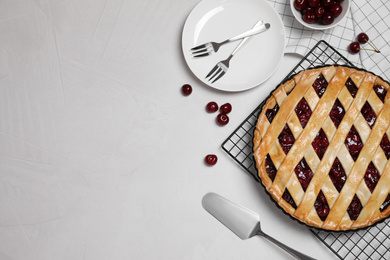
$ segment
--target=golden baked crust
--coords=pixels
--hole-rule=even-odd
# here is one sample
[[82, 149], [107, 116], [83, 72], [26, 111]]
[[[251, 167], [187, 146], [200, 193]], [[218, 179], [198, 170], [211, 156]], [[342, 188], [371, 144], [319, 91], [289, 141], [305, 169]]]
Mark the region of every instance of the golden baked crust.
[[[344, 66], [328, 66], [302, 71], [278, 87], [266, 101], [259, 116], [254, 133], [253, 149], [258, 175], [267, 191], [284, 211], [307, 225], [328, 230], [343, 230], [363, 228], [387, 217], [390, 213], [390, 207], [386, 207], [390, 200], [390, 165], [389, 160], [390, 154], [383, 150], [385, 134], [390, 136], [390, 96], [387, 92], [389, 84], [371, 73]], [[311, 169], [312, 175], [307, 186], [303, 186], [295, 170], [301, 164]], [[312, 113], [304, 125], [295, 110], [303, 98]], [[342, 186], [339, 190], [333, 176], [328, 174], [337, 162], [345, 173]], [[295, 141], [286, 151], [278, 140], [287, 125]], [[321, 155], [313, 147], [313, 141], [321, 132], [327, 136], [328, 144]], [[345, 110], [341, 121], [336, 124], [330, 116], [338, 101]], [[346, 142], [346, 138], [360, 138], [363, 145], [357, 156]], [[324, 92], [320, 93], [313, 86], [321, 78], [327, 82]], [[375, 184], [369, 181], [376, 178], [370, 172], [379, 173]], [[266, 170], [271, 168], [277, 171], [273, 177]], [[266, 117], [270, 110], [278, 111], [270, 118]], [[358, 214], [352, 212], [353, 203], [357, 204]], [[355, 85], [357, 92], [353, 92], [346, 85]], [[370, 108], [367, 117], [361, 110]], [[320, 208], [324, 199], [327, 209]], [[318, 208], [327, 212], [319, 214]], [[287, 195], [291, 197], [290, 202], [285, 199]], [[353, 128], [355, 135], [350, 137]], [[369, 113], [375, 113], [374, 119]]]

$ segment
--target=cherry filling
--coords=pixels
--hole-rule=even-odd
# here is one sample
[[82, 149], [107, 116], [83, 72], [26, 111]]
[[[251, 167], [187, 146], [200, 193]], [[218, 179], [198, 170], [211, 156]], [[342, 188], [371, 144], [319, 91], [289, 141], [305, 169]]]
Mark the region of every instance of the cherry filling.
[[302, 187], [305, 192], [314, 174], [308, 165], [304, 157], [298, 164], [294, 170]]
[[269, 109], [267, 109], [265, 114], [269, 122], [272, 123], [273, 120], [279, 109], [279, 107], [277, 103], [274, 107], [275, 108]]
[[388, 194], [388, 195], [384, 202], [380, 208], [380, 211], [383, 212], [390, 204], [390, 194]]
[[351, 220], [356, 220], [358, 217], [362, 209], [362, 205], [358, 197], [355, 195], [348, 208], [347, 211]]
[[339, 100], [340, 99], [337, 99], [334, 104], [330, 113], [330, 117], [336, 127], [337, 128], [341, 122], [345, 114], [345, 112], [344, 108]]
[[310, 118], [312, 114], [312, 112], [309, 106], [309, 105], [305, 99], [306, 98], [302, 98], [295, 108], [295, 111], [300, 122], [303, 128], [305, 127]]
[[284, 194], [283, 192], [282, 198], [287, 202], [295, 209], [297, 208], [297, 207], [294, 200], [293, 199], [291, 195], [287, 189], [285, 189]]
[[384, 103], [385, 98], [387, 91], [383, 86], [379, 85], [374, 85], [374, 87], [373, 88], [378, 97], [380, 98], [383, 103]]
[[322, 74], [320, 75], [319, 75], [313, 84], [314, 85], [312, 85], [316, 92], [319, 97], [321, 98], [324, 93], [325, 92], [328, 85], [328, 83]]
[[321, 128], [314, 140], [313, 139], [312, 145], [314, 150], [321, 160], [329, 144], [328, 138], [322, 128]]
[[386, 133], [385, 133], [381, 141], [380, 146], [383, 150], [387, 159], [390, 159], [390, 142]]
[[295, 141], [295, 139], [290, 129], [287, 124], [286, 124], [282, 131], [278, 137], [279, 142], [285, 154], [289, 153], [288, 152], [291, 148]]
[[358, 89], [351, 79], [350, 77], [346, 82], [345, 85], [349, 91], [352, 97], [355, 97], [358, 90]]
[[343, 168], [338, 158], [336, 157], [332, 166], [329, 173], [329, 176], [336, 189], [340, 192], [346, 181], [347, 177]]
[[372, 193], [379, 180], [380, 176], [380, 175], [378, 171], [375, 167], [372, 162], [371, 162], [368, 167], [365, 174], [364, 179], [368, 187], [371, 192]]
[[265, 165], [267, 174], [272, 181], [274, 181], [277, 171], [272, 160], [269, 155], [268, 153], [265, 159]]
[[330, 211], [330, 209], [325, 196], [321, 190], [316, 199], [314, 206], [316, 210], [318, 215], [322, 221], [324, 221], [328, 215]]
[[354, 161], [357, 159], [360, 152], [363, 147], [363, 144], [359, 135], [355, 127], [353, 126], [352, 126], [345, 140], [345, 144], [348, 150]]
[[368, 102], [366, 102], [362, 108], [361, 112], [363, 116], [366, 120], [371, 129], [372, 129], [373, 126], [376, 120], [376, 115], [374, 111]]

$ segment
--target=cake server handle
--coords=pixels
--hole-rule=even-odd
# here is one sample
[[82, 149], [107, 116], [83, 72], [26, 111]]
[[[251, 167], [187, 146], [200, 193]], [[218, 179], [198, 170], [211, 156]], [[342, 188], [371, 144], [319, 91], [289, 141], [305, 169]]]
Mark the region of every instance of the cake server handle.
[[276, 239], [270, 236], [265, 233], [259, 228], [259, 229], [256, 234], [267, 239], [296, 258], [302, 260], [316, 260], [316, 259], [302, 253], [280, 242]]

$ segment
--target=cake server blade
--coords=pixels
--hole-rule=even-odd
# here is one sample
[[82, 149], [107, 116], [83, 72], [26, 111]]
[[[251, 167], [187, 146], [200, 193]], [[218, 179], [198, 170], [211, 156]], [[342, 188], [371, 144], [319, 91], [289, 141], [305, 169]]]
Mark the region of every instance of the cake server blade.
[[254, 212], [230, 201], [224, 198], [217, 194], [213, 193], [208, 193], [203, 197], [202, 204], [205, 210], [207, 211], [228, 228], [239, 237], [244, 240], [249, 238], [256, 234], [257, 227], [260, 222], [259, 216]]

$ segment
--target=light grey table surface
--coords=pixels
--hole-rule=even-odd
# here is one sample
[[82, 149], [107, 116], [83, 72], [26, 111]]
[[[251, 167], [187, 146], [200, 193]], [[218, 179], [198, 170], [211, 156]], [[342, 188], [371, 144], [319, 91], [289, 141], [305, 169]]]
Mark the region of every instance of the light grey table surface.
[[[83, 0], [79, 1], [55, 0], [1, 0], [0, 8], [0, 259], [5, 260], [151, 259], [257, 259], [293, 259], [280, 249], [258, 236], [243, 242], [208, 214], [201, 206], [201, 198], [208, 192], [215, 192], [258, 212], [265, 232], [294, 248], [322, 260], [337, 259], [308, 229], [281, 213], [269, 199], [262, 188], [235, 163], [220, 147], [223, 141], [268, 94], [300, 60], [299, 56], [285, 55], [281, 65], [273, 76], [260, 86], [244, 92], [230, 93], [215, 90], [197, 80], [186, 65], [181, 50], [181, 34], [186, 18], [199, 1], [158, 0]], [[215, 122], [215, 114], [207, 114], [204, 107], [210, 100], [221, 104], [228, 102], [233, 106], [228, 126], [220, 127]], [[217, 165], [208, 168], [202, 160], [209, 153], [215, 153], [219, 159]], [[187, 83], [193, 85], [193, 93], [185, 98], [180, 91], [181, 86]]]

